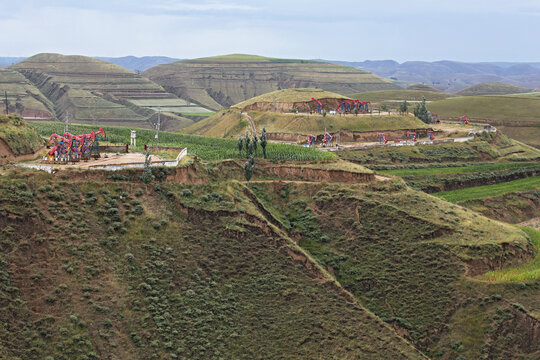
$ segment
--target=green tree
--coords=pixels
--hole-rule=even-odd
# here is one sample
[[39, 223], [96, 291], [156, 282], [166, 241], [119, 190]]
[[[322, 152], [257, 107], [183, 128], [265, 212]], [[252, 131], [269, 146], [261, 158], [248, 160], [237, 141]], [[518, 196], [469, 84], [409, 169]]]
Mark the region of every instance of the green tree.
[[383, 104], [381, 107], [381, 111], [385, 112], [388, 111], [388, 108], [386, 104]]
[[146, 187], [146, 191], [147, 189], [148, 184], [152, 182], [154, 179], [154, 175], [152, 174], [151, 165], [151, 157], [149, 156], [149, 152], [148, 150], [145, 156], [145, 160], [143, 172], [141, 176], [141, 179], [144, 183]]
[[253, 154], [256, 155], [258, 146], [257, 147], [258, 143], [258, 139], [256, 135], [254, 133], [252, 141], [253, 145]]
[[265, 127], [263, 127], [261, 137], [261, 145], [263, 152], [263, 156], [265, 160], [267, 157], [266, 151], [267, 139], [267, 135]]
[[423, 96], [422, 102], [415, 107], [414, 112], [415, 117], [419, 118], [421, 120], [426, 123], [431, 123], [432, 119], [431, 114], [427, 109], [425, 96], [424, 98]]
[[244, 143], [246, 150], [246, 157], [249, 157], [251, 148], [250, 142], [251, 143], [248, 131], [246, 131], [244, 139]]
[[237, 145], [239, 152], [239, 156], [241, 156], [243, 147], [243, 138], [240, 136], [238, 140]]
[[244, 167], [244, 176], [247, 182], [248, 181], [249, 182], [252, 177], [253, 174], [254, 160], [252, 156], [250, 156], [248, 160], [245, 162]]
[[403, 113], [408, 113], [408, 103], [405, 99], [400, 105], [400, 111], [403, 115]]

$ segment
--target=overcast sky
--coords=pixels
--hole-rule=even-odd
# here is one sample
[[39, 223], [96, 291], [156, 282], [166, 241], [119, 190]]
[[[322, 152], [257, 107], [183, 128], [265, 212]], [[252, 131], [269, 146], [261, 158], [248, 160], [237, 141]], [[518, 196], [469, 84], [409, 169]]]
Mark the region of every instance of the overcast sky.
[[340, 0], [327, 1], [281, 0], [226, 0], [222, 1], [168, 0], [70, 0], [0, 0], [0, 56], [28, 56], [42, 52], [51, 52], [94, 56], [159, 55], [181, 58], [192, 58], [233, 53], [256, 54], [275, 57], [312, 59], [317, 58], [354, 61], [370, 59], [418, 60], [501, 61], [540, 61], [540, 0], [372, 0], [368, 1]]

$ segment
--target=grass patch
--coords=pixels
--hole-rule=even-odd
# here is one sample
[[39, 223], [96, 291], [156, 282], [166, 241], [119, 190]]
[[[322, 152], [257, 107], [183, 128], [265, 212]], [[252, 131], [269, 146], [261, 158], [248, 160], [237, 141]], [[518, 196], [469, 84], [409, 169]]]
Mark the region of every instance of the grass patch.
[[537, 253], [536, 257], [530, 262], [517, 267], [510, 268], [489, 272], [480, 277], [481, 280], [493, 282], [515, 282], [535, 280], [540, 278], [540, 231], [530, 228], [524, 227], [520, 227], [529, 237]]

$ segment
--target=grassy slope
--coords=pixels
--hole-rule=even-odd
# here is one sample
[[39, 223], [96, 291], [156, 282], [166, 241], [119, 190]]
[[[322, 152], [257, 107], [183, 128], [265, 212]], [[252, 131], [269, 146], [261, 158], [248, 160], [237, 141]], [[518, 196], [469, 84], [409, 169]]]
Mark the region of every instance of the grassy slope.
[[305, 102], [312, 101], [312, 98], [323, 99], [350, 99], [342, 95], [320, 89], [306, 88], [300, 89], [293, 89], [277, 90], [272, 92], [257, 96], [237, 104], [232, 107], [242, 109], [249, 105], [260, 102], [273, 102], [282, 103]]
[[29, 154], [31, 154], [43, 147], [44, 141], [35, 130], [31, 127], [21, 118], [15, 115], [11, 115], [8, 117], [5, 115], [0, 115], [0, 138], [6, 142], [15, 156]]
[[[427, 128], [427, 125], [412, 116], [401, 115], [381, 116], [374, 115], [344, 116], [337, 116], [328, 115], [324, 117], [320, 115], [306, 115], [253, 111], [248, 112], [259, 130], [264, 126], [269, 133], [316, 134], [323, 134], [325, 129], [332, 132], [344, 129], [355, 131], [371, 131]], [[210, 136], [235, 138], [244, 133], [249, 127], [249, 121], [235, 109], [227, 109], [219, 112], [181, 131], [188, 134], [197, 134]]]
[[457, 119], [458, 117], [466, 114], [473, 119], [478, 119], [493, 123], [510, 136], [516, 139], [538, 147], [540, 146], [540, 102], [540, 97], [527, 94], [523, 95], [473, 96], [451, 98], [430, 103], [428, 107], [429, 110], [438, 114], [443, 119]]
[[[507, 252], [501, 244], [525, 248], [528, 239], [513, 226], [491, 221], [468, 210], [405, 187], [399, 180], [349, 186], [299, 182], [255, 183], [248, 185], [260, 203], [257, 207], [242, 185], [228, 181], [198, 185], [171, 183], [150, 187], [148, 197], [134, 172], [130, 181], [78, 180], [68, 174], [57, 176], [26, 171], [1, 178], [0, 208], [23, 218], [10, 217], [9, 227], [0, 233], [0, 243], [6, 250], [0, 265], [4, 281], [0, 285], [10, 306], [0, 310], [11, 326], [11, 336], [0, 336], [6, 357], [43, 358], [48, 354], [60, 359], [76, 359], [104, 352], [118, 357], [165, 358], [173, 353], [189, 358], [276, 358], [399, 358], [396, 351], [402, 351], [401, 359], [417, 356], [369, 314], [337, 295], [325, 281], [309, 275], [300, 263], [293, 266], [285, 250], [297, 247], [292, 240], [280, 241], [281, 236], [294, 238], [369, 310], [396, 327], [434, 358], [456, 358], [459, 354], [454, 342], [460, 339], [468, 358], [479, 358], [482, 350], [497, 359], [535, 351], [507, 347], [502, 357], [491, 351], [491, 334], [508, 333], [518, 336], [514, 325], [490, 320], [497, 309], [513, 311], [502, 302], [478, 310], [490, 289], [478, 294], [475, 286], [463, 286], [463, 260], [493, 258]], [[473, 323], [459, 320], [477, 316], [486, 328], [470, 342], [467, 336]], [[265, 218], [281, 229], [265, 226]], [[529, 301], [539, 298], [537, 293], [530, 292]]]
[[476, 96], [451, 98], [434, 102], [429, 105], [429, 110], [437, 113], [443, 118], [450, 118], [455, 119], [465, 114], [474, 119], [494, 120], [509, 124], [522, 121], [540, 122], [540, 118], [538, 114], [540, 111], [540, 97], [528, 96], [493, 95], [491, 96]]
[[[204, 160], [215, 161], [219, 160], [237, 158], [239, 153], [236, 140], [220, 139], [198, 136], [181, 134], [161, 131], [159, 135], [159, 144], [163, 146], [186, 147], [189, 153], [195, 155]], [[317, 149], [283, 144], [269, 143], [267, 147], [268, 160], [297, 160], [308, 161], [313, 160], [336, 159], [335, 155], [330, 153], [321, 151]], [[102, 126], [107, 135], [107, 141], [112, 143], [123, 144], [129, 143], [130, 136], [130, 132], [134, 128]], [[49, 137], [51, 133], [63, 131], [63, 124], [59, 122], [41, 122], [30, 125], [36, 129], [41, 136]], [[154, 143], [155, 130], [137, 129], [137, 140], [140, 151], [145, 143], [151, 147]], [[97, 132], [98, 128], [90, 125], [70, 125], [70, 131], [74, 133], [88, 133], [92, 130]], [[262, 150], [259, 145], [256, 157], [261, 159], [262, 155]]]
[[230, 106], [256, 96], [280, 89], [314, 87], [342, 94], [372, 90], [396, 89], [398, 87], [390, 82], [377, 76], [355, 68], [313, 61], [302, 60], [262, 58], [246, 55], [232, 55], [183, 61], [157, 66], [145, 71], [143, 75], [158, 83], [168, 90], [183, 98], [193, 101], [214, 110]]
[[13, 215], [0, 234], [0, 243], [3, 250], [0, 256], [0, 293], [2, 322], [0, 328], [0, 358], [99, 359], [104, 353], [115, 358], [220, 359], [286, 358], [291, 359], [338, 358], [370, 359], [375, 358], [420, 359], [425, 358], [381, 321], [332, 287], [330, 278], [320, 279], [314, 270], [292, 260], [288, 252], [302, 255], [296, 244], [266, 223], [263, 216], [245, 195], [241, 184], [201, 185], [168, 184], [146, 194], [141, 183], [82, 180], [66, 182], [60, 178], [41, 174], [22, 174], [0, 179], [0, 209]]
[[531, 228], [521, 227], [521, 228], [530, 238], [532, 243], [537, 251], [537, 255], [534, 260], [520, 266], [500, 270], [489, 272], [479, 278], [483, 280], [493, 282], [505, 282], [509, 281], [514, 282], [518, 282], [534, 280], [540, 278], [540, 231]]
[[[455, 260], [456, 255], [466, 258], [478, 256], [477, 251], [488, 253], [496, 249], [489, 242], [524, 241], [524, 234], [511, 226], [488, 220], [468, 210], [439, 200], [422, 193], [404, 189], [398, 182], [387, 182], [369, 186], [349, 187], [318, 184], [253, 184], [252, 188], [270, 212], [282, 221], [299, 240], [299, 244], [335, 275], [338, 281], [374, 313], [389, 322], [400, 326], [422, 348], [434, 359], [453, 352], [451, 343], [439, 339], [454, 310], [462, 305], [462, 299], [475, 295], [471, 288], [462, 290], [456, 285], [464, 270]], [[480, 355], [479, 348], [474, 350], [476, 358]], [[432, 351], [435, 343], [440, 351]]]
[[466, 96], [492, 95], [501, 95], [510, 94], [525, 93], [529, 90], [509, 84], [498, 82], [487, 82], [473, 85], [462, 90], [457, 93], [457, 95]]
[[457, 202], [499, 195], [514, 192], [540, 189], [540, 179], [539, 175], [538, 176], [526, 178], [493, 185], [478, 186], [464, 189], [441, 192], [433, 194], [433, 195], [451, 202]]

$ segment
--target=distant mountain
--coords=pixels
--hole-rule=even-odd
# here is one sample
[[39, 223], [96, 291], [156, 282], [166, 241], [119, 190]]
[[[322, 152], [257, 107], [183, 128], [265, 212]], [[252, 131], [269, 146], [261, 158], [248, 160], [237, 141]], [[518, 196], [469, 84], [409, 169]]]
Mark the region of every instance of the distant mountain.
[[25, 57], [0, 57], [0, 68], [6, 68], [17, 63], [27, 58]]
[[540, 63], [536, 62], [526, 63], [497, 62], [471, 63], [448, 61], [427, 62], [423, 61], [408, 61], [401, 64], [392, 60], [386, 60], [376, 61], [368, 60], [360, 62], [328, 61], [336, 64], [352, 66], [392, 80], [396, 83], [403, 85], [414, 83], [422, 83], [447, 92], [456, 92], [470, 86], [487, 82], [502, 82], [525, 88], [540, 88]]
[[504, 83], [498, 82], [490, 82], [488, 83], [482, 83], [471, 86], [466, 88], [462, 90], [457, 93], [458, 95], [467, 96], [490, 95], [499, 95], [514, 94], [525, 93], [531, 90]]
[[385, 79], [357, 68], [309, 60], [271, 58], [253, 55], [239, 54], [228, 55], [181, 61], [157, 66], [145, 71], [142, 75], [159, 84], [168, 91], [182, 98], [202, 105], [207, 108], [215, 110], [230, 106], [253, 97], [277, 90], [293, 88], [320, 88], [328, 91], [344, 94], [366, 91], [400, 89], [400, 87]]
[[[162, 109], [161, 118], [161, 129], [172, 130], [192, 125], [193, 121], [181, 115], [190, 112], [200, 113], [206, 110], [196, 106], [192, 106], [185, 101], [167, 92], [160, 86], [152, 81], [120, 66], [103, 60], [84, 56], [42, 53], [35, 55], [8, 68], [13, 74], [6, 74], [5, 78], [10, 79], [8, 83], [0, 85], [6, 88], [13, 100], [13, 104], [18, 105], [21, 110], [32, 110], [39, 111], [39, 117], [45, 116], [43, 107], [55, 110], [57, 120], [69, 116], [75, 123], [100, 124], [153, 128], [158, 115], [158, 110]], [[30, 104], [25, 105], [24, 100], [36, 92], [30, 85], [35, 86], [41, 95], [40, 99], [43, 104], [42, 108], [30, 108]], [[25, 97], [21, 88], [22, 84], [29, 95]], [[54, 105], [50, 106], [41, 98], [45, 98]], [[21, 75], [19, 79], [15, 77], [17, 73]], [[22, 83], [16, 88], [17, 82]]]
[[104, 60], [109, 62], [123, 67], [129, 70], [137, 72], [141, 72], [146, 70], [152, 67], [177, 61], [182, 60], [163, 56], [145, 56], [143, 57], [127, 56], [124, 57], [95, 57], [98, 59]]

